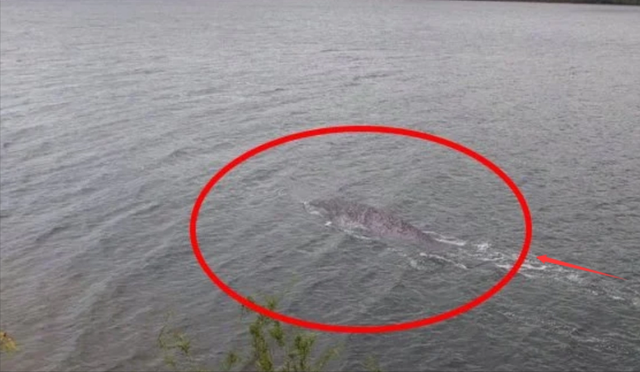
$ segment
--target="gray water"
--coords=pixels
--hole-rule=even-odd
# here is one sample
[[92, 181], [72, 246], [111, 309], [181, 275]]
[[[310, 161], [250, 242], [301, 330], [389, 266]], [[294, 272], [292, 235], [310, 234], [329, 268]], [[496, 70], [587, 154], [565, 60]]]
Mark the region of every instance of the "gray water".
[[[175, 313], [174, 321], [193, 338], [194, 353], [211, 366], [227, 350], [246, 343], [238, 304], [219, 290], [200, 269], [191, 249], [188, 228], [192, 205], [207, 181], [225, 164], [252, 147], [292, 132], [345, 123], [376, 123], [414, 129], [453, 140], [486, 156], [508, 173], [526, 195], [534, 222], [532, 249], [519, 275], [491, 300], [461, 316], [423, 329], [381, 335], [324, 333], [319, 344], [345, 343], [340, 359], [330, 366], [337, 370], [362, 369], [361, 362], [374, 355], [384, 370], [639, 370], [640, 355], [640, 7], [554, 4], [416, 1], [133, 1], [7, 1], [1, 3], [0, 327], [20, 343], [21, 352], [1, 360], [2, 371], [144, 371], [164, 368], [155, 340], [168, 310]], [[381, 134], [337, 134], [289, 143], [243, 163], [220, 182], [206, 200], [199, 217], [198, 240], [209, 266], [228, 284], [244, 295], [281, 294], [280, 310], [289, 316], [334, 324], [364, 325], [403, 322], [424, 318], [460, 306], [489, 289], [508, 271], [520, 252], [524, 235], [522, 213], [513, 194], [494, 174], [470, 158], [433, 143]], [[394, 213], [447, 242], [452, 251], [441, 257], [415, 246], [366, 237], [329, 226], [303, 208], [310, 198], [340, 196]], [[539, 254], [622, 277], [625, 281], [539, 262]]]

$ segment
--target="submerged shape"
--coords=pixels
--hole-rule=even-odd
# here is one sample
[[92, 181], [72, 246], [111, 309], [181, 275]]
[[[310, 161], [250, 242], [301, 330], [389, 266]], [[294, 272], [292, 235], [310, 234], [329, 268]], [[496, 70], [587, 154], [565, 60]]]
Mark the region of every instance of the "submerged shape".
[[368, 205], [349, 201], [338, 198], [333, 198], [329, 199], [321, 199], [310, 201], [307, 205], [312, 207], [311, 212], [315, 212], [326, 218], [333, 224], [339, 227], [349, 229], [361, 229], [376, 237], [393, 239], [411, 242], [430, 249], [440, 248], [445, 245], [437, 241], [433, 238], [408, 222], [393, 214], [378, 209]]

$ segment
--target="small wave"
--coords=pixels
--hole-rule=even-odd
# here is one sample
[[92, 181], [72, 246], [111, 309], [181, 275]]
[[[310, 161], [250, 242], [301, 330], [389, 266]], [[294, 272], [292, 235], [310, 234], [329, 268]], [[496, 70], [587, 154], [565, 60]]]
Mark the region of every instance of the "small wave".
[[[594, 296], [606, 297], [619, 302], [625, 302], [632, 306], [636, 307], [640, 306], [640, 297], [631, 293], [626, 289], [615, 286], [608, 288], [606, 282], [598, 282], [590, 285], [589, 274], [565, 268], [561, 266], [541, 263], [534, 257], [525, 260], [517, 274], [533, 280], [551, 280], [569, 285], [580, 290], [584, 293]], [[490, 262], [495, 266], [506, 271], [511, 270], [515, 261], [519, 258], [519, 253], [503, 253], [493, 249], [489, 243], [482, 243], [478, 244], [471, 244], [470, 246], [476, 248], [475, 251], [465, 250], [460, 250], [461, 253], [472, 257], [480, 261]]]
[[[453, 236], [447, 236], [431, 231], [424, 231], [437, 241], [446, 244], [458, 247], [468, 247], [468, 248], [451, 251], [451, 256], [436, 255], [430, 252], [422, 252], [418, 253], [419, 258], [426, 259], [432, 263], [450, 265], [468, 271], [470, 267], [476, 267], [478, 262], [490, 263], [501, 270], [510, 271], [521, 254], [514, 252], [502, 252], [494, 248], [490, 241], [471, 243]], [[571, 284], [579, 284], [584, 291], [594, 296], [603, 295], [617, 301], [631, 302], [634, 307], [640, 306], [640, 296], [625, 296], [618, 290], [607, 290], [599, 286], [595, 288], [588, 288], [585, 284], [585, 274], [569, 270], [560, 266], [541, 263], [534, 257], [525, 260], [517, 273], [528, 279], [548, 279]], [[337, 221], [333, 224], [329, 220], [324, 226], [333, 227], [357, 239], [371, 241], [377, 239], [367, 235], [367, 230], [360, 225], [346, 221]], [[413, 257], [398, 249], [391, 247], [389, 249], [406, 259], [410, 267], [419, 270], [427, 270], [429, 265], [423, 265]], [[302, 203], [309, 214], [322, 216], [323, 215], [306, 201]], [[477, 261], [469, 266], [468, 260]]]
[[[373, 238], [366, 235], [365, 234], [366, 232], [360, 229], [356, 228], [336, 227], [340, 230], [348, 235], [360, 240], [364, 240], [369, 241], [375, 240]], [[330, 221], [329, 221], [325, 223], [326, 224], [324, 225], [330, 227], [335, 225]]]
[[283, 92], [287, 90], [283, 88], [276, 88], [274, 89], [273, 89], [261, 91], [258, 93], [259, 95], [268, 96], [273, 94]]
[[321, 216], [321, 214], [319, 210], [311, 205], [310, 205], [309, 201], [303, 201], [303, 206], [306, 212], [312, 215]]
[[462, 240], [455, 237], [447, 236], [439, 234], [435, 232], [429, 231], [423, 231], [427, 234], [433, 236], [436, 241], [447, 244], [461, 247], [466, 245], [467, 241]]
[[[418, 260], [412, 257], [411, 256], [400, 249], [392, 247], [390, 247], [389, 250], [397, 254], [407, 260], [408, 263], [410, 267], [416, 270], [423, 271], [427, 271], [431, 268], [429, 266], [421, 264]], [[430, 261], [435, 262], [435, 259]]]
[[62, 233], [70, 228], [70, 225], [66, 224], [62, 226], [53, 226], [55, 227], [49, 229], [45, 232], [37, 236], [35, 240], [37, 243], [41, 243], [49, 239], [58, 234]]
[[[352, 225], [354, 226], [343, 226], [341, 225], [337, 226], [331, 221], [326, 221], [323, 226], [334, 228], [351, 236], [357, 239], [370, 241], [375, 239], [366, 235], [366, 231], [358, 226]], [[312, 210], [307, 212], [311, 213], [309, 214], [321, 216], [323, 215], [320, 212]]]
[[572, 273], [568, 275], [566, 277], [568, 281], [579, 283], [583, 282], [583, 280], [579, 273]]
[[521, 267], [521, 269], [523, 268], [529, 270], [540, 271], [544, 271], [548, 269], [550, 267], [546, 265], [537, 265], [533, 264], [529, 261], [525, 261]]
[[[511, 270], [513, 266], [510, 264], [496, 264], [495, 266], [505, 271], [509, 271]], [[518, 274], [530, 279], [536, 277], [531, 274], [522, 270], [520, 270], [519, 269]]]
[[491, 245], [491, 244], [487, 242], [482, 242], [484, 243], [481, 243], [476, 246], [480, 252], [486, 252], [489, 247], [490, 249]]
[[439, 255], [430, 254], [423, 252], [422, 251], [419, 255], [422, 257], [433, 259], [437, 261], [445, 262], [453, 265], [459, 268], [461, 268], [468, 271], [468, 267], [463, 264]]
[[374, 73], [370, 73], [362, 75], [358, 75], [352, 78], [353, 82], [354, 81], [373, 79], [382, 78], [390, 76], [394, 74], [394, 72], [372, 72]]

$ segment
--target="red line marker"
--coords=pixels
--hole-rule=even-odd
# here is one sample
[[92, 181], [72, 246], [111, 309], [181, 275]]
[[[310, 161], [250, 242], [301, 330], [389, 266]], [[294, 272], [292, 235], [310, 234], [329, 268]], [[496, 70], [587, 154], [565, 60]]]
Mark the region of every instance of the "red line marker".
[[[230, 297], [251, 310], [277, 320], [297, 326], [327, 332], [360, 333], [377, 333], [402, 331], [438, 323], [465, 313], [482, 304], [504, 288], [517, 274], [528, 254], [532, 238], [532, 218], [526, 199], [517, 186], [506, 173], [495, 164], [486, 158], [470, 149], [450, 140], [430, 134], [403, 128], [374, 125], [337, 125], [337, 126], [317, 128], [291, 134], [271, 140], [248, 151], [237, 157], [217, 172], [202, 189], [193, 206], [189, 228], [191, 242], [194, 254], [201, 268], [211, 281]], [[439, 144], [461, 153], [477, 161], [490, 170], [506, 184], [516, 198], [523, 213], [524, 225], [524, 239], [521, 252], [517, 260], [512, 267], [499, 282], [478, 297], [458, 307], [439, 314], [421, 319], [392, 324], [348, 325], [323, 323], [311, 321], [282, 314], [261, 306], [244, 297], [229, 286], [210, 268], [199, 246], [197, 235], [198, 215], [207, 196], [219, 181], [236, 167], [251, 158], [268, 150], [293, 141], [325, 135], [337, 134], [339, 133], [371, 133], [411, 137]]]
[[617, 278], [622, 280], [626, 280], [625, 279], [612, 275], [604, 273], [590, 269], [579, 266], [554, 259], [550, 258], [545, 255], [541, 255], [543, 256], [537, 256], [538, 259], [544, 263], [550, 263], [568, 267], [580, 270], [582, 270], [598, 274], [612, 277]]

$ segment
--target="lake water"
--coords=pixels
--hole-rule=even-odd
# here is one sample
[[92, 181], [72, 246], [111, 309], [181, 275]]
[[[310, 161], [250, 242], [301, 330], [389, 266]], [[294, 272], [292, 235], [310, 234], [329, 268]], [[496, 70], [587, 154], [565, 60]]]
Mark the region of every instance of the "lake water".
[[[344, 343], [344, 350], [331, 369], [354, 370], [373, 355], [385, 371], [412, 370], [638, 370], [640, 355], [640, 7], [555, 4], [427, 1], [83, 1], [7, 1], [1, 2], [1, 33], [0, 326], [19, 342], [21, 353], [1, 359], [2, 371], [150, 371], [164, 368], [155, 340], [169, 310], [176, 324], [192, 336], [194, 353], [211, 365], [226, 351], [247, 342], [238, 304], [217, 288], [201, 270], [192, 253], [188, 229], [193, 203], [207, 181], [225, 164], [258, 144], [296, 131], [345, 123], [373, 123], [407, 128], [438, 135], [476, 150], [506, 171], [526, 195], [535, 225], [530, 255], [514, 280], [491, 300], [463, 315], [430, 327], [383, 335], [326, 333], [319, 336], [320, 344]], [[205, 201], [198, 223], [199, 244], [209, 265], [225, 282], [244, 295], [281, 294], [280, 310], [289, 316], [334, 324], [364, 325], [405, 322], [424, 318], [460, 306], [492, 287], [509, 269], [520, 252], [524, 235], [522, 213], [513, 194], [494, 174], [470, 158], [431, 142], [380, 134], [337, 134], [289, 143], [247, 161], [223, 179]], [[313, 198], [338, 196], [389, 211], [449, 242], [449, 254], [435, 255], [413, 245], [366, 237], [330, 226], [305, 210], [303, 203]], [[539, 262], [539, 254], [622, 277], [625, 281]]]

